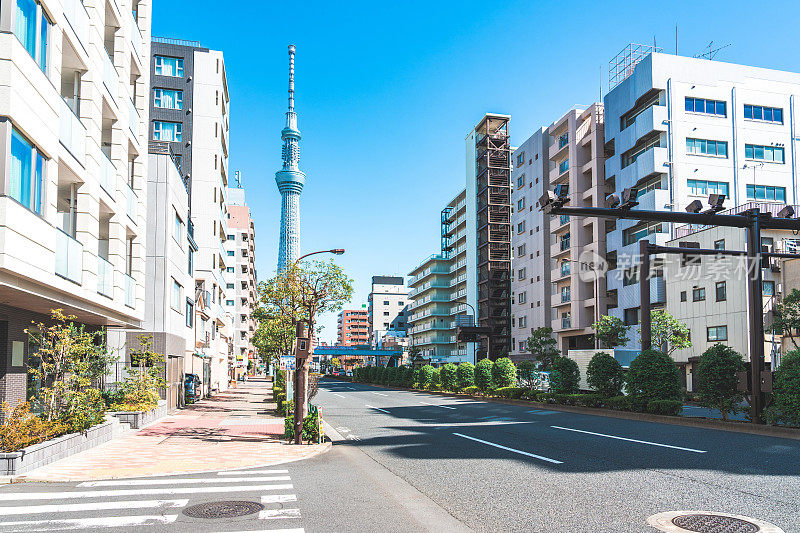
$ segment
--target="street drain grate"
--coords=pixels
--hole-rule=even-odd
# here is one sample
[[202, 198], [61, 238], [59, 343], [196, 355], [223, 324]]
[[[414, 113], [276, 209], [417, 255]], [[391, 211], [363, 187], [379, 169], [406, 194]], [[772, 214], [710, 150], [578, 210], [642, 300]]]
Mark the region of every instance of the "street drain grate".
[[259, 503], [247, 501], [220, 501], [200, 504], [189, 507], [184, 510], [183, 514], [191, 517], [198, 518], [214, 519], [239, 517], [255, 513], [264, 509], [264, 506]]
[[676, 526], [692, 532], [705, 533], [757, 533], [761, 530], [759, 526], [751, 522], [734, 517], [711, 514], [687, 514], [675, 517], [672, 521]]

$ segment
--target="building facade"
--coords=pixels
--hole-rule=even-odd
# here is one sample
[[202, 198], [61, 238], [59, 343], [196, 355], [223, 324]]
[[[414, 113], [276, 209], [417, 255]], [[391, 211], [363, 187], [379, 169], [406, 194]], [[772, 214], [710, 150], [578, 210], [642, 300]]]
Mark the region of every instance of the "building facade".
[[141, 327], [145, 314], [145, 209], [147, 198], [147, 159], [146, 130], [149, 77], [150, 3], [123, 1], [85, 6], [80, 2], [6, 2], [0, 6], [3, 70], [0, 81], [5, 90], [0, 105], [0, 289], [0, 399], [13, 405], [27, 398], [27, 369], [32, 348], [25, 330], [34, 320], [48, 322], [51, 309], [60, 308], [91, 328]]
[[390, 333], [400, 333], [405, 336], [408, 325], [408, 292], [405, 286], [405, 279], [400, 276], [372, 276], [371, 291], [368, 296], [369, 343], [376, 346], [380, 343], [384, 336]]
[[[605, 97], [606, 180], [618, 193], [628, 188], [638, 189], [638, 209], [683, 211], [691, 201], [700, 200], [705, 204], [710, 193], [725, 194], [727, 209], [752, 201], [797, 204], [797, 142], [794, 132], [798, 123], [793, 102], [800, 91], [800, 74], [652, 52], [648, 53], [631, 68], [612, 78], [615, 85]], [[638, 278], [635, 271], [639, 240], [644, 239], [662, 245], [677, 236], [674, 224], [620, 221], [607, 236], [608, 261], [611, 267], [607, 280], [610, 300], [617, 303], [609, 312], [632, 325], [638, 323], [640, 310]], [[656, 307], [665, 305], [667, 298], [665, 277], [656, 275], [651, 281], [651, 300]], [[639, 337], [634, 334], [628, 347], [639, 347]]]
[[231, 363], [237, 376], [247, 371], [248, 367], [257, 365], [258, 359], [252, 340], [257, 325], [252, 312], [258, 306], [257, 275], [255, 264], [255, 226], [250, 209], [245, 200], [245, 190], [240, 186], [228, 189], [228, 232], [225, 245], [228, 258], [235, 264], [232, 276], [229, 272], [226, 282], [226, 307], [231, 310], [232, 318], [233, 354]]
[[337, 346], [370, 345], [369, 328], [369, 313], [367, 309], [360, 309], [346, 310], [346, 309], [339, 312], [337, 323]]
[[187, 294], [194, 299], [194, 335], [186, 347], [192, 358], [190, 368], [205, 368], [203, 378], [210, 390], [226, 390], [233, 365], [233, 313], [226, 307], [228, 284], [235, 283], [236, 261], [226, 254], [225, 242], [228, 234], [227, 209], [230, 103], [223, 52], [202, 48], [198, 42], [164, 38], [153, 38], [151, 54], [152, 79], [150, 96], [151, 112], [149, 135], [151, 140], [166, 142], [179, 161], [181, 173], [189, 188], [190, 212], [197, 252], [190, 253], [194, 276], [194, 287], [187, 287]]

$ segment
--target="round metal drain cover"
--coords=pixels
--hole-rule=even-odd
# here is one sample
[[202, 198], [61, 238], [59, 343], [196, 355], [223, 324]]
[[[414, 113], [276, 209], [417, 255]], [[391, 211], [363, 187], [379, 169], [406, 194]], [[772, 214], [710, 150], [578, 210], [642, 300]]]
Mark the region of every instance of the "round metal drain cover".
[[672, 521], [675, 525], [689, 531], [703, 533], [757, 533], [761, 530], [759, 526], [751, 522], [734, 517], [711, 514], [687, 514], [675, 517]]
[[240, 517], [258, 512], [264, 509], [264, 506], [259, 503], [247, 501], [222, 501], [218, 502], [212, 502], [195, 505], [187, 508], [182, 513], [186, 515], [197, 518], [215, 519]]

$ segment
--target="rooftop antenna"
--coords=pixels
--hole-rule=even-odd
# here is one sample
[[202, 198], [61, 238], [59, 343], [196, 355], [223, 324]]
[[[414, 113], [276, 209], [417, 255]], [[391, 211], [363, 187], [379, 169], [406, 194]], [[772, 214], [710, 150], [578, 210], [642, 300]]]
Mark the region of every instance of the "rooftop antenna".
[[675, 54], [677, 57], [678, 53], [678, 26], [676, 23], [675, 28]]
[[731, 43], [726, 44], [715, 48], [713, 46], [715, 41], [711, 40], [704, 48], [704, 51], [693, 56], [695, 58], [699, 58], [711, 60], [715, 58], [719, 51], [732, 45]]

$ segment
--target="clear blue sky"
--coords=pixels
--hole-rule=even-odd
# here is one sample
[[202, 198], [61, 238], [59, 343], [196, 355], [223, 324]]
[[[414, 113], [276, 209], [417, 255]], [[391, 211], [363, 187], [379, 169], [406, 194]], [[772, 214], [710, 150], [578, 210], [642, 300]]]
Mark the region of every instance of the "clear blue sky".
[[[719, 52], [718, 60], [800, 72], [797, 33], [800, 3], [727, 1], [709, 5], [680, 1], [655, 3], [606, 1], [438, 2], [431, 1], [373, 2], [248, 1], [235, 6], [206, 0], [154, 0], [152, 35], [199, 40], [203, 46], [224, 51], [231, 98], [230, 174], [240, 169], [256, 225], [257, 269], [262, 280], [274, 275], [281, 204], [273, 176], [280, 166], [280, 131], [284, 125], [288, 69], [287, 44], [296, 43], [296, 107], [302, 134], [301, 167], [308, 175], [301, 201], [301, 252], [340, 247], [347, 249], [337, 260], [355, 281], [354, 306], [366, 301], [371, 275], [406, 275], [420, 260], [439, 249], [439, 211], [465, 183], [465, 136], [486, 111], [511, 114], [512, 144], [520, 144], [538, 127], [549, 124], [575, 104], [588, 104], [600, 98], [601, 85], [607, 91], [608, 61], [630, 42], [653, 43], [654, 36], [666, 52], [674, 53], [676, 23], [680, 55], [698, 54], [708, 42], [733, 45]], [[323, 341], [335, 337], [335, 316], [323, 318]]]

